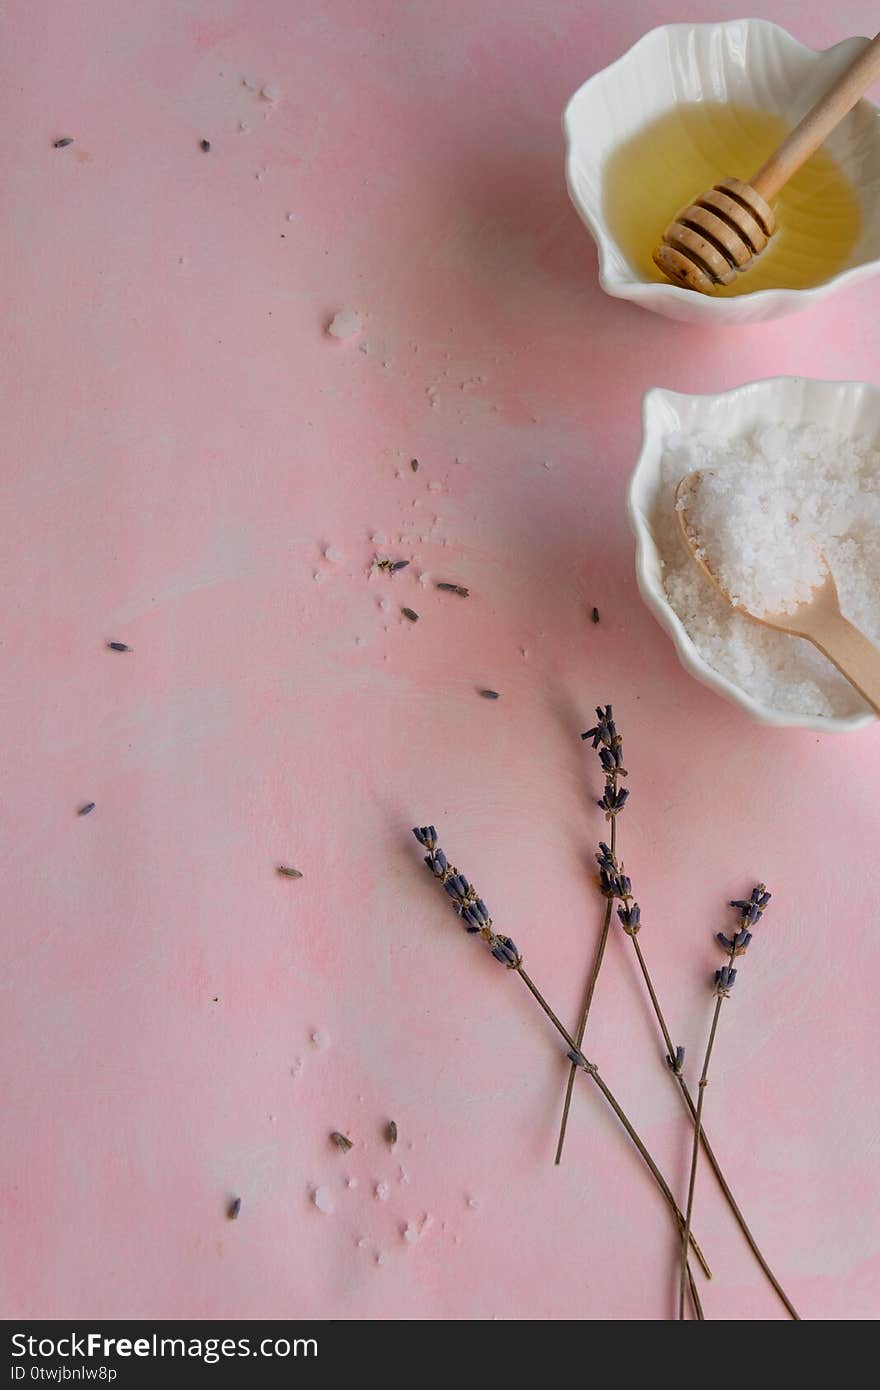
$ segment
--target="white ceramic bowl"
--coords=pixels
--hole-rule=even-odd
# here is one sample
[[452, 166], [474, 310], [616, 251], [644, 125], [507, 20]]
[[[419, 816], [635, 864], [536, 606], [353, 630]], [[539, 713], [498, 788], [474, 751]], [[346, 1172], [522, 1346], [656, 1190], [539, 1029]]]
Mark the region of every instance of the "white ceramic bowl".
[[776, 24], [756, 18], [713, 24], [672, 24], [650, 31], [620, 59], [587, 81], [571, 98], [564, 115], [567, 183], [572, 201], [598, 244], [600, 283], [605, 291], [672, 318], [699, 323], [736, 324], [769, 319], [805, 308], [841, 287], [876, 274], [880, 268], [880, 110], [864, 99], [831, 134], [825, 145], [859, 193], [862, 215], [862, 232], [846, 267], [826, 282], [809, 289], [764, 289], [726, 299], [707, 296], [666, 283], [647, 281], [632, 267], [611, 236], [604, 214], [603, 170], [610, 153], [654, 118], [680, 103], [704, 100], [732, 102], [781, 114], [793, 126], [867, 42], [864, 38], [850, 38], [821, 53], [807, 48]]
[[629, 517], [637, 539], [636, 572], [641, 595], [672, 638], [682, 664], [691, 674], [768, 725], [802, 727], [824, 732], [856, 730], [876, 720], [870, 711], [841, 717], [799, 715], [777, 710], [760, 702], [706, 663], [666, 597], [659, 549], [655, 541], [652, 520], [656, 513], [661, 486], [661, 465], [666, 437], [675, 430], [685, 433], [706, 430], [724, 436], [739, 436], [780, 420], [790, 428], [812, 422], [843, 435], [880, 435], [880, 387], [865, 383], [815, 380], [797, 377], [778, 377], [745, 384], [726, 392], [710, 395], [689, 395], [654, 387], [643, 397], [643, 445], [631, 479], [628, 496]]

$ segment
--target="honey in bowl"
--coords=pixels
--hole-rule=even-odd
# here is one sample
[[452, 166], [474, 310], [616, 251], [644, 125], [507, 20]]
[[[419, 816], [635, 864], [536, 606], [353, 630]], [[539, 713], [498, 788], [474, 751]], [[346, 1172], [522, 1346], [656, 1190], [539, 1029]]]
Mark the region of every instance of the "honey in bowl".
[[[778, 114], [715, 101], [677, 105], [641, 129], [611, 154], [603, 172], [603, 203], [607, 226], [619, 248], [641, 280], [665, 281], [651, 256], [665, 229], [679, 211], [723, 177], [749, 179], [787, 135], [791, 126]], [[773, 204], [778, 229], [761, 255], [727, 286], [716, 286], [716, 297], [731, 297], [771, 288], [806, 289], [823, 283], [848, 266], [861, 231], [860, 203], [854, 188], [825, 147], [815, 152], [782, 189]]]

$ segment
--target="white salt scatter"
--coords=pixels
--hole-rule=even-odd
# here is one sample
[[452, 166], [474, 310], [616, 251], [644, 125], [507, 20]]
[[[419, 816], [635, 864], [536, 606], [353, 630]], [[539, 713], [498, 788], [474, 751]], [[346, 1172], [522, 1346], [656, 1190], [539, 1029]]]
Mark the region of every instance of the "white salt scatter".
[[279, 89], [272, 84], [263, 84], [260, 91], [260, 96], [265, 100], [271, 103], [277, 103], [281, 97], [281, 93]]
[[289, 222], [295, 222], [297, 215], [293, 211], [286, 213], [286, 220]]
[[419, 1232], [416, 1226], [407, 1221], [401, 1232], [403, 1240], [408, 1243], [413, 1244], [419, 1239]]
[[310, 1040], [313, 1046], [319, 1050], [324, 1050], [328, 1047], [330, 1042], [329, 1035], [320, 1030], [313, 1030], [310, 1035]]
[[403, 1185], [408, 1185], [410, 1181], [409, 1175], [403, 1165], [399, 1165], [398, 1172], [398, 1182]]
[[387, 542], [387, 536], [379, 530], [371, 535], [370, 539], [373, 544], [380, 545], [385, 545]]
[[705, 662], [763, 705], [786, 713], [837, 716], [862, 712], [866, 705], [834, 667], [808, 641], [755, 624], [725, 601], [692, 558], [679, 533], [673, 496], [683, 476], [699, 470], [702, 484], [685, 504], [688, 520], [709, 567], [740, 608], [757, 613], [788, 612], [809, 597], [826, 576], [823, 559], [834, 578], [844, 614], [875, 643], [880, 636], [880, 440], [843, 436], [814, 423], [795, 427], [773, 423], [743, 437], [671, 433], [665, 442], [660, 481], [651, 512], [651, 529], [661, 557], [666, 595]]
[[250, 91], [255, 92], [258, 90], [258, 83], [247, 77], [241, 77], [241, 85]]
[[361, 636], [356, 636], [354, 639], [354, 645], [359, 648], [365, 644], [365, 639]]
[[317, 571], [313, 571], [313, 580], [318, 583], [323, 582], [324, 576], [321, 572], [316, 570]]
[[470, 1210], [479, 1210], [481, 1203], [476, 1197], [467, 1197], [467, 1205]]
[[345, 1179], [346, 1184], [347, 1188], [352, 1189], [356, 1188], [358, 1185], [358, 1179], [350, 1176]]
[[523, 658], [527, 659], [529, 655], [529, 648], [522, 646], [520, 649], [520, 653]]
[[326, 547], [323, 552], [324, 559], [332, 563], [341, 563], [344, 559], [344, 554], [336, 547], [331, 545]]
[[418, 577], [418, 581], [421, 586], [426, 587], [430, 582], [430, 575], [426, 572], [422, 571]]
[[328, 1188], [319, 1186], [315, 1188], [312, 1194], [312, 1199], [313, 1203], [318, 1210], [325, 1214], [332, 1214], [335, 1208], [332, 1194]]
[[368, 1241], [363, 1237], [359, 1237], [356, 1241], [356, 1247], [362, 1249], [367, 1247]]
[[405, 476], [404, 472], [402, 470], [398, 469], [395, 474], [396, 479], [403, 480]]
[[381, 1201], [385, 1201], [388, 1200], [389, 1194], [389, 1188], [387, 1183], [383, 1182], [379, 1182], [375, 1185], [374, 1194], [377, 1199]]
[[380, 1251], [378, 1251], [375, 1256], [375, 1262], [377, 1266], [383, 1266], [386, 1262], [386, 1257], [384, 1253]]
[[346, 339], [362, 331], [363, 323], [361, 316], [353, 310], [341, 310], [334, 315], [327, 328], [328, 335], [338, 339]]
[[240, 121], [238, 127], [239, 133], [250, 133], [250, 128], [248, 124], [244, 121]]
[[441, 492], [443, 486], [441, 482], [436, 480], [430, 480], [427, 485], [427, 490], [431, 492]]
[[291, 1069], [291, 1074], [294, 1080], [298, 1080], [301, 1075], [304, 1067], [304, 1062], [302, 1058], [297, 1058]]
[[271, 1113], [268, 1117], [270, 1123], [277, 1123], [277, 1116]]
[[258, 181], [263, 181], [265, 174], [265, 170], [258, 170], [255, 174], [255, 179]]
[[383, 596], [378, 599], [378, 608], [383, 611], [388, 611], [390, 607], [390, 601], [385, 597]]

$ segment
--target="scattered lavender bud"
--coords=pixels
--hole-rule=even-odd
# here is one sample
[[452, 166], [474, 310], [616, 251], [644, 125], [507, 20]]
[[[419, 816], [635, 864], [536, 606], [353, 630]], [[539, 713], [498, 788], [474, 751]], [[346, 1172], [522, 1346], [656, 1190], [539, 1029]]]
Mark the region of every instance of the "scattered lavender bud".
[[450, 582], [438, 582], [435, 587], [441, 591], [454, 593], [460, 596], [465, 597], [469, 596], [469, 589], [464, 586]]
[[736, 968], [731, 966], [726, 965], [715, 972], [715, 993], [720, 996], [727, 997], [734, 986], [737, 974]]
[[239, 1215], [241, 1207], [241, 1197], [236, 1197], [229, 1205], [227, 1211], [227, 1216], [229, 1220], [236, 1220]]
[[211, 151], [211, 142], [205, 138], [200, 141], [200, 147], [201, 151], [206, 153]]
[[402, 607], [401, 612], [408, 620], [414, 623], [419, 621], [419, 615], [412, 609], [408, 607]]
[[53, 148], [58, 149], [67, 147], [73, 143], [73, 138], [69, 137], [63, 137], [53, 141]]
[[599, 624], [600, 620], [600, 616], [598, 608], [594, 606], [592, 609], [592, 622], [595, 624]]
[[499, 693], [490, 689], [482, 689], [478, 692], [482, 698], [490, 700], [496, 700], [500, 698]]
[[77, 813], [80, 816], [85, 816], [93, 812], [96, 807], [96, 803], [92, 802], [88, 802], [80, 807]]
[[637, 903], [625, 901], [618, 909], [617, 913], [625, 931], [631, 936], [635, 936], [640, 928], [640, 909]]
[[411, 468], [414, 473], [418, 472], [419, 466], [419, 461], [416, 457], [411, 460]]
[[304, 875], [295, 868], [281, 865], [280, 864], [277, 868], [278, 875], [293, 879], [301, 879]]
[[398, 1128], [396, 1122], [392, 1120], [388, 1122], [386, 1129], [386, 1138], [390, 1147], [394, 1147], [398, 1141]]
[[351, 1150], [353, 1146], [352, 1142], [345, 1134], [335, 1131], [330, 1134], [331, 1141], [343, 1152], [347, 1152]]
[[681, 1076], [685, 1055], [685, 1048], [680, 1045], [676, 1047], [674, 1057], [667, 1055], [666, 1060], [667, 1064], [676, 1076]]
[[130, 652], [134, 649], [124, 643], [116, 641], [109, 641], [107, 644], [108, 649], [118, 652]]

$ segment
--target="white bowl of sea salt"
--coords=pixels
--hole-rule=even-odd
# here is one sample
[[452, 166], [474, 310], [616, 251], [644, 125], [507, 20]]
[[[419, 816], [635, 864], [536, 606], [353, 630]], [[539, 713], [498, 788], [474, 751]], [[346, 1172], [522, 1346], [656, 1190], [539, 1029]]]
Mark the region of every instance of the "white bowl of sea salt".
[[683, 665], [697, 678], [769, 725], [804, 727], [825, 732], [853, 730], [876, 718], [857, 692], [817, 649], [804, 639], [765, 628], [729, 605], [701, 570], [683, 541], [675, 512], [675, 487], [688, 472], [701, 471], [701, 540], [714, 573], [723, 571], [725, 588], [756, 612], [782, 611], [802, 600], [823, 576], [823, 558], [834, 577], [845, 616], [880, 645], [880, 388], [870, 384], [773, 377], [715, 395], [688, 395], [657, 388], [647, 392], [643, 404], [643, 446], [629, 486], [629, 514], [637, 539], [637, 578], [644, 599], [671, 636]]

